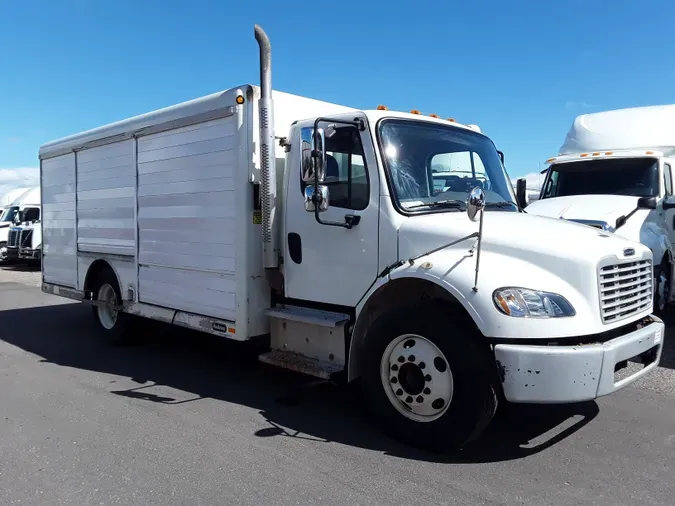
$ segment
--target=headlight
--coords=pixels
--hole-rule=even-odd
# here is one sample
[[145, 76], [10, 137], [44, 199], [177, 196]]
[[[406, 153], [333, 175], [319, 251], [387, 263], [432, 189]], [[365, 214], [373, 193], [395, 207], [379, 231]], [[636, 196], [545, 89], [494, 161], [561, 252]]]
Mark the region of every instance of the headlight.
[[574, 316], [576, 314], [574, 308], [565, 298], [558, 294], [522, 288], [512, 287], [506, 287], [495, 290], [493, 294], [493, 301], [497, 309], [505, 315], [514, 317], [535, 318], [550, 318]]

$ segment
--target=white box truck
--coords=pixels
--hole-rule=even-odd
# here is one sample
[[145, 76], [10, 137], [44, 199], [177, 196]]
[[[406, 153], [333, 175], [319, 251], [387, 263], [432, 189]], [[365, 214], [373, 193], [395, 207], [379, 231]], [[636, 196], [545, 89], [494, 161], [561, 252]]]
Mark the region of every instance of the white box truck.
[[654, 257], [655, 297], [654, 306], [657, 315], [663, 316], [673, 296], [673, 243], [675, 239], [675, 201], [672, 169], [675, 165], [675, 105], [620, 109], [581, 115], [574, 120], [557, 155], [547, 160], [546, 173], [539, 200], [527, 207], [527, 213], [575, 221], [639, 242], [649, 247]]
[[[390, 434], [413, 445], [438, 451], [454, 449], [477, 437], [492, 419], [499, 398], [518, 403], [567, 403], [594, 399], [620, 389], [655, 368], [661, 353], [665, 325], [652, 314], [652, 254], [646, 246], [581, 225], [522, 213], [516, 205], [513, 188], [493, 142], [476, 128], [430, 116], [388, 111], [385, 107], [364, 111], [272, 91], [270, 43], [262, 28], [254, 31], [260, 47], [261, 86], [246, 85], [48, 143], [40, 148], [43, 218], [42, 291], [90, 303], [101, 331], [115, 341], [130, 335], [133, 314], [237, 340], [265, 339], [269, 347], [259, 358], [267, 363], [334, 381], [358, 381], [370, 407]], [[631, 359], [645, 367], [623, 379], [614, 376]]]

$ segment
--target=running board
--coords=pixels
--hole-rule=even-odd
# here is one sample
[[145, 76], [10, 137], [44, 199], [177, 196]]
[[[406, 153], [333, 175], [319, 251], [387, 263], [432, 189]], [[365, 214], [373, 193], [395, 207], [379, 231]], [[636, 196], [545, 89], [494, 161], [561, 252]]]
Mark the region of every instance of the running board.
[[265, 310], [264, 313], [267, 317], [283, 320], [309, 324], [321, 327], [334, 328], [340, 324], [350, 319], [349, 315], [341, 313], [320, 310], [297, 306], [285, 305], [279, 305]]
[[285, 369], [304, 374], [327, 380], [331, 380], [334, 375], [343, 371], [343, 366], [339, 364], [322, 361], [314, 358], [309, 358], [293, 352], [278, 350], [273, 350], [258, 356], [259, 360], [264, 363]]

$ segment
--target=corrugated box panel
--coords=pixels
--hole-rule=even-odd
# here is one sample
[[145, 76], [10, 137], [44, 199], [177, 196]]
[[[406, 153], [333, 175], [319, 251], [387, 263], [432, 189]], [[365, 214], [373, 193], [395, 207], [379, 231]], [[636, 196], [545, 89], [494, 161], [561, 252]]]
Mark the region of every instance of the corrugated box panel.
[[84, 150], [78, 153], [77, 160], [78, 235], [78, 248], [83, 251], [135, 255], [135, 226], [134, 215], [136, 177], [134, 163], [134, 139]]
[[75, 288], [77, 284], [77, 268], [75, 202], [75, 154], [71, 153], [42, 161], [41, 179], [42, 195], [43, 242], [43, 275], [46, 282], [52, 283]]
[[138, 151], [139, 297], [141, 301], [210, 316], [234, 320], [236, 311], [235, 264], [235, 209], [234, 174], [238, 134], [235, 116], [138, 138]]

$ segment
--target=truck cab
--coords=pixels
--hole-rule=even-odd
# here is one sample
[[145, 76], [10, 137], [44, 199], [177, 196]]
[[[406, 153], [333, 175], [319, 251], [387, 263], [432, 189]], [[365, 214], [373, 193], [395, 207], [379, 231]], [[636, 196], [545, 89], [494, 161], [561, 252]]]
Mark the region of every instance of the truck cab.
[[527, 213], [577, 222], [642, 243], [651, 249], [654, 259], [655, 311], [663, 315], [673, 296], [673, 244], [675, 240], [675, 203], [672, 168], [675, 164], [675, 138], [671, 139], [675, 117], [675, 106], [624, 109], [584, 115], [575, 120], [557, 156], [547, 160], [546, 174], [538, 201], [527, 206]]

